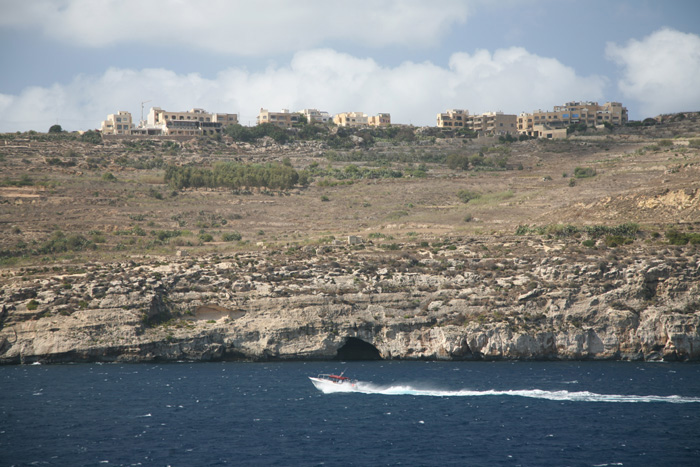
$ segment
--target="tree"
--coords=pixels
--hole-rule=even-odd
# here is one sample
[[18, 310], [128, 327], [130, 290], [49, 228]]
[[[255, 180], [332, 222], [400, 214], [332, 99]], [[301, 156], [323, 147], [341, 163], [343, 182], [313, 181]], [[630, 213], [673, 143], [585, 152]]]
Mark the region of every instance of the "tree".
[[296, 123], [292, 126], [303, 126], [308, 124], [309, 123], [306, 115], [301, 113], [299, 114], [298, 115], [298, 119]]
[[62, 133], [63, 131], [62, 127], [58, 124], [53, 124], [49, 129], [49, 133]]
[[88, 142], [94, 144], [101, 144], [102, 142], [102, 138], [100, 133], [96, 131], [92, 130], [87, 131], [81, 135], [81, 141]]

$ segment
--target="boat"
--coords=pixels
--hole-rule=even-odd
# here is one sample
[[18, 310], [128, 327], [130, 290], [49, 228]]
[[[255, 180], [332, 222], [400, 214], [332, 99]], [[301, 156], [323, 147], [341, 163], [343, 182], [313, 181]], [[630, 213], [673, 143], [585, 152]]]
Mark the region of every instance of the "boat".
[[320, 374], [315, 377], [309, 377], [309, 378], [317, 389], [326, 392], [336, 392], [341, 391], [343, 392], [356, 390], [357, 385], [357, 381], [348, 377], [343, 376], [344, 372], [339, 375], [331, 374]]

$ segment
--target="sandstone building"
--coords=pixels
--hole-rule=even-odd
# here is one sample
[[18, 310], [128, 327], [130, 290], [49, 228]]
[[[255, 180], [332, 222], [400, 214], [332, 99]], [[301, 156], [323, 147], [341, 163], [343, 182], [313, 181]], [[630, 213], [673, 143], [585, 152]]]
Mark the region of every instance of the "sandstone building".
[[464, 128], [465, 126], [466, 117], [468, 117], [469, 113], [467, 110], [459, 109], [452, 109], [445, 112], [437, 114], [437, 127], [444, 128]]
[[257, 124], [269, 123], [284, 128], [290, 128], [295, 124], [300, 122], [300, 113], [295, 112], [290, 113], [288, 109], [283, 109], [282, 112], [271, 112], [267, 109], [261, 108], [257, 120]]
[[568, 127], [573, 124], [585, 123], [588, 127], [599, 127], [608, 123], [615, 126], [624, 124], [628, 122], [627, 109], [617, 102], [610, 102], [600, 105], [596, 102], [569, 102], [562, 106], [555, 106], [552, 112], [539, 110], [531, 113], [523, 113], [518, 116], [517, 125], [518, 133], [542, 138], [544, 133], [551, 133]]
[[337, 125], [343, 127], [355, 127], [378, 126], [387, 126], [391, 125], [391, 118], [389, 113], [381, 113], [375, 116], [369, 116], [361, 112], [346, 112], [338, 114], [333, 117], [333, 122]]
[[503, 135], [511, 133], [513, 134], [517, 133], [517, 115], [505, 114], [501, 112], [489, 112], [478, 115], [466, 115], [465, 127], [476, 132], [491, 135]]
[[508, 133], [517, 133], [517, 116], [498, 112], [489, 112], [477, 115], [470, 115], [468, 110], [458, 109], [451, 109], [437, 115], [437, 126], [441, 128], [451, 128], [456, 129], [465, 128], [479, 133], [493, 135], [500, 135]]
[[116, 135], [130, 135], [133, 128], [132, 114], [127, 111], [120, 111], [116, 114], [109, 114], [106, 120], [103, 121], [101, 125], [101, 131], [103, 134]]
[[386, 126], [391, 126], [391, 118], [389, 113], [381, 113], [374, 116], [368, 117], [368, 124], [371, 126], [381, 127]]

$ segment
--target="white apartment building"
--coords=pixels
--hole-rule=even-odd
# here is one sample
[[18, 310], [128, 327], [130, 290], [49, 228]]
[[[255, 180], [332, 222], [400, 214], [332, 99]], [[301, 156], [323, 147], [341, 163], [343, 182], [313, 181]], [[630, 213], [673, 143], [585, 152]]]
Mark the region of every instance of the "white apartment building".
[[238, 123], [238, 119], [236, 114], [219, 113], [209, 113], [202, 109], [194, 108], [188, 111], [167, 111], [157, 107], [152, 107], [148, 113], [146, 129], [160, 128], [163, 135], [194, 136], [205, 134], [212, 134], [221, 133], [223, 127]]
[[303, 109], [303, 110], [296, 112], [305, 116], [306, 116], [307, 122], [310, 123], [327, 123], [332, 120], [332, 116], [328, 112], [324, 111], [320, 111], [316, 109]]

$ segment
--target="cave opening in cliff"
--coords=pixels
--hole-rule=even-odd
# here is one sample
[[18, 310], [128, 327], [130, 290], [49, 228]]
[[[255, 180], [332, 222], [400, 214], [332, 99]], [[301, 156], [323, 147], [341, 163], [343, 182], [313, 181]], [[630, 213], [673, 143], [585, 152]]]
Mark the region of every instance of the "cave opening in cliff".
[[382, 360], [381, 356], [377, 348], [371, 344], [354, 337], [348, 337], [344, 345], [338, 349], [336, 359], [345, 361], [356, 360]]

